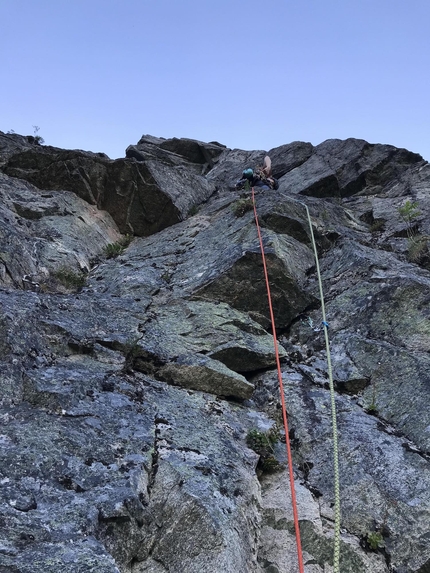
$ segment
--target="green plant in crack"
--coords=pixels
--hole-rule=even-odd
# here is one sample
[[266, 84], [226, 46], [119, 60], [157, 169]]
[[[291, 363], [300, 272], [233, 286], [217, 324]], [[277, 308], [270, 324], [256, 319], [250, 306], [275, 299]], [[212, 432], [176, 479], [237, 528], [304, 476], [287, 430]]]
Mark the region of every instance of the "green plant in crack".
[[141, 350], [139, 346], [139, 342], [143, 339], [143, 334], [138, 336], [129, 338], [124, 344], [121, 349], [124, 356], [123, 372], [130, 373], [133, 369], [134, 363]]
[[189, 209], [188, 213], [188, 217], [191, 217], [195, 215], [199, 212], [199, 207], [198, 205], [194, 205]]
[[373, 223], [371, 224], [369, 229], [371, 233], [376, 233], [384, 230], [385, 226], [385, 220], [383, 219], [374, 219]]
[[320, 215], [321, 219], [326, 223], [328, 222], [330, 218], [328, 210], [325, 208], [321, 211]]
[[414, 202], [407, 200], [402, 206], [398, 208], [398, 212], [403, 220], [408, 226], [407, 230], [408, 234], [413, 232], [413, 222], [418, 218], [421, 213], [418, 208], [418, 202]]
[[265, 455], [267, 453], [273, 453], [273, 447], [279, 439], [275, 432], [271, 430], [264, 432], [257, 429], [251, 429], [247, 435], [247, 445], [257, 453], [261, 455]]
[[236, 217], [240, 217], [242, 216], [247, 212], [253, 209], [253, 203], [251, 198], [243, 198], [245, 199], [240, 199], [233, 203], [232, 208], [233, 212]]
[[280, 470], [284, 468], [283, 467], [275, 457], [274, 455], [269, 455], [269, 456], [261, 458], [259, 463], [261, 468], [263, 472], [268, 473], [272, 473]]
[[85, 285], [86, 279], [85, 275], [81, 273], [66, 267], [62, 267], [53, 273], [53, 275], [61, 284], [67, 288], [76, 289], [82, 288]]
[[104, 247], [104, 253], [107, 258], [115, 258], [123, 253], [125, 249], [129, 246], [133, 238], [134, 237], [128, 234], [124, 236], [118, 241], [113, 243], [110, 243]]
[[414, 223], [421, 213], [418, 208], [418, 202], [414, 202], [407, 200], [402, 206], [397, 209], [401, 219], [407, 224], [406, 231], [409, 241], [413, 241], [416, 237], [417, 233], [416, 227]]
[[376, 551], [379, 549], [383, 548], [385, 544], [383, 536], [381, 532], [379, 531], [369, 531], [366, 535], [366, 541], [369, 547], [372, 551]]
[[371, 400], [370, 404], [366, 407], [365, 406], [365, 410], [370, 414], [374, 414], [375, 416], [378, 412], [378, 409], [376, 404], [377, 394], [377, 378], [378, 368], [373, 374], [370, 380], [371, 380], [372, 391]]
[[398, 212], [403, 221], [407, 224], [406, 233], [407, 231], [408, 245], [407, 259], [411, 262], [418, 264], [428, 262], [429, 255], [428, 246], [428, 239], [429, 237], [419, 234], [415, 222], [417, 218], [421, 215], [421, 211], [418, 208], [418, 202], [414, 202], [407, 200], [402, 206], [398, 208]]
[[111, 243], [107, 245], [104, 249], [104, 253], [107, 259], [108, 258], [115, 258], [121, 254], [122, 254], [124, 250], [124, 246], [122, 245], [118, 242], [114, 243]]
[[408, 239], [408, 253], [407, 257], [409, 261], [415, 263], [420, 264], [428, 255], [428, 237], [421, 235], [416, 235], [413, 237]]
[[279, 440], [279, 432], [275, 426], [269, 430], [270, 431], [264, 432], [257, 429], [252, 429], [248, 432], [246, 440], [248, 447], [255, 451], [260, 457], [258, 464], [258, 466], [262, 472], [267, 472], [267, 473], [276, 471], [284, 467], [279, 463], [274, 454], [274, 446]]

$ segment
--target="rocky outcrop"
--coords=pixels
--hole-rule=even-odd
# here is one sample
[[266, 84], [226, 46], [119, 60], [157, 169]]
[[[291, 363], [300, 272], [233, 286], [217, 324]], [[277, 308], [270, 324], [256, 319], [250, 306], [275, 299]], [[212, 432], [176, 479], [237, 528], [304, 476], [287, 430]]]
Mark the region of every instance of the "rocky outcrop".
[[422, 163], [422, 157], [406, 150], [387, 145], [372, 145], [362, 140], [349, 139], [344, 141], [338, 140], [328, 140], [315, 147], [311, 156], [296, 168], [290, 171], [283, 177], [280, 191], [323, 198], [328, 197], [348, 197], [362, 192], [367, 195], [378, 193], [384, 185], [392, 183], [404, 172], [406, 168], [417, 163]]
[[[98, 571], [104, 573], [189, 573], [212, 572], [287, 573], [298, 568], [275, 356], [260, 251], [248, 192], [233, 191], [243, 168], [261, 163], [266, 151], [229, 150], [220, 144], [145, 136], [120, 160], [112, 161], [104, 155], [44, 147], [25, 137], [0, 133], [0, 222], [0, 417], [0, 571], [19, 573]], [[334, 517], [331, 407], [321, 309], [311, 234], [304, 205], [308, 206], [319, 257], [328, 320], [339, 428], [341, 507], [341, 572], [424, 573], [429, 570], [430, 472], [430, 422], [428, 296], [430, 281], [429, 251], [430, 167], [420, 156], [404, 150], [352, 140], [330, 140], [317, 146], [296, 141], [270, 151], [275, 176], [280, 179], [280, 189], [256, 194], [273, 302], [290, 435], [305, 569], [307, 573], [323, 573], [332, 569]]]
[[0, 196], [1, 200], [0, 217], [1, 224], [0, 285], [33, 290], [48, 287], [59, 272], [66, 270], [70, 274], [78, 275], [88, 273], [97, 257], [103, 254], [104, 247], [121, 239], [121, 235], [116, 224], [108, 213], [100, 210], [68, 191], [53, 192], [49, 191], [42, 192], [27, 182], [0, 173]]
[[196, 171], [204, 174], [213, 168], [218, 161], [223, 151], [226, 147], [216, 142], [208, 143], [204, 143], [196, 140], [185, 138], [174, 138], [170, 139], [156, 138], [146, 135], [141, 138], [135, 146], [129, 146], [126, 151], [126, 157], [130, 158], [134, 158], [140, 161], [152, 160], [156, 162], [155, 168], [161, 160], [173, 161], [176, 156], [183, 163], [184, 160], [191, 163]]
[[110, 160], [105, 154], [86, 152], [78, 150], [64, 150], [49, 146], [31, 145], [26, 138], [12, 134], [0, 134], [0, 157], [4, 163], [3, 171], [10, 176], [23, 179], [44, 190], [69, 190], [89, 203], [109, 212], [122, 233], [129, 233], [140, 236], [150, 235], [185, 218], [190, 209], [204, 201], [214, 192], [215, 187], [202, 176], [201, 158], [207, 158], [211, 165], [223, 148], [219, 145], [204, 144], [190, 140], [163, 140], [159, 147], [153, 143], [143, 143], [127, 151], [127, 159]]

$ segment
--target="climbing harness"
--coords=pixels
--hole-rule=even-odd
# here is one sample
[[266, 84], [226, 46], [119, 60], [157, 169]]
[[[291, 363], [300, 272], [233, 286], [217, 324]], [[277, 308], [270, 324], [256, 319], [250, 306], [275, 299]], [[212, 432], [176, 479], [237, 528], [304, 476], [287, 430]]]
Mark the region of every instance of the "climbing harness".
[[[321, 276], [317, 250], [309, 210], [306, 204], [296, 200], [301, 205], [305, 208], [307, 215], [316, 264], [322, 309], [322, 324], [324, 331], [327, 359], [331, 405], [334, 461], [334, 481], [335, 515], [333, 562], [333, 573], [339, 573], [340, 545], [340, 498], [339, 475], [339, 461], [335, 398], [328, 333], [329, 325], [326, 318]], [[275, 351], [284, 427], [285, 432], [290, 484], [298, 558], [299, 572], [304, 573], [303, 557], [302, 552], [294, 479], [291, 450], [281, 369], [272, 303], [264, 249], [255, 200], [254, 187], [252, 187], [251, 192], [255, 221], [261, 250], [269, 307]]]

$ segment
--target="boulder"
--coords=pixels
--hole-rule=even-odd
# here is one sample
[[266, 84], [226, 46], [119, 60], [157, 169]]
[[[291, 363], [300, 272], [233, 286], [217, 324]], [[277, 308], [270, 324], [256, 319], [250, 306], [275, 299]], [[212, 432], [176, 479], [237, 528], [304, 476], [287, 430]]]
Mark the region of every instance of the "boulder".
[[299, 142], [294, 142], [269, 150], [268, 154], [272, 162], [272, 173], [275, 178], [279, 179], [287, 173], [298, 167], [308, 160], [313, 152], [314, 148], [311, 143]]

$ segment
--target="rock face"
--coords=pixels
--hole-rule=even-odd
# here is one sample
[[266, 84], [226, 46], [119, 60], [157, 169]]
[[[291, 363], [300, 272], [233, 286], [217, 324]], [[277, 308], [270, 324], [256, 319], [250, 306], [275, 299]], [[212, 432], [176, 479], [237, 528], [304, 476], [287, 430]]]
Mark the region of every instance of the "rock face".
[[[229, 150], [220, 144], [145, 136], [126, 151], [127, 158], [113, 161], [101, 154], [39, 146], [33, 138], [0, 133], [0, 484], [0, 573], [167, 573], [289, 573], [298, 567], [275, 355], [262, 262], [249, 192], [233, 191], [243, 169], [261, 163], [266, 151]], [[341, 573], [428, 573], [430, 569], [430, 346], [429, 307], [430, 165], [407, 150], [352, 139], [327, 141], [317, 146], [297, 141], [269, 151], [280, 190], [257, 193], [256, 202], [267, 260], [293, 455], [296, 495], [306, 573], [326, 573], [332, 570], [334, 533], [331, 406], [316, 266], [305, 204], [310, 211], [322, 277], [335, 385], [339, 438], [341, 506]]]
[[[0, 139], [0, 160], [3, 164], [3, 172], [13, 177], [24, 179], [43, 190], [66, 190], [71, 191], [89, 203], [110, 213], [122, 233], [130, 233], [140, 236], [150, 235], [185, 218], [192, 207], [209, 197], [214, 192], [214, 186], [201, 175], [202, 169], [200, 157], [191, 153], [190, 140], [166, 140], [173, 142], [172, 151], [151, 142], [142, 142], [133, 149], [129, 148], [126, 159], [112, 161], [104, 154], [79, 151], [69, 151], [47, 146], [29, 145], [28, 139], [12, 134], [1, 134]], [[215, 152], [222, 153], [222, 146], [199, 144], [199, 149], [213, 162], [216, 158]], [[181, 145], [184, 149], [181, 156]]]

